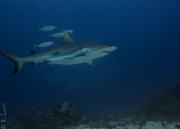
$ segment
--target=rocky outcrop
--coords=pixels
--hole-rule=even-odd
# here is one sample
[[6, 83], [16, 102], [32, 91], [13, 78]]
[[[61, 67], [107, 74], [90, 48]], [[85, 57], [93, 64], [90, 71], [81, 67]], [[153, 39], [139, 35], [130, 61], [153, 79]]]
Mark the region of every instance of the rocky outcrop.
[[155, 95], [153, 96], [149, 99], [136, 111], [135, 115], [136, 119], [143, 120], [147, 120], [147, 121], [151, 120], [162, 121], [170, 121], [168, 122], [175, 121], [180, 121], [180, 84], [174, 84], [171, 89], [161, 94]]

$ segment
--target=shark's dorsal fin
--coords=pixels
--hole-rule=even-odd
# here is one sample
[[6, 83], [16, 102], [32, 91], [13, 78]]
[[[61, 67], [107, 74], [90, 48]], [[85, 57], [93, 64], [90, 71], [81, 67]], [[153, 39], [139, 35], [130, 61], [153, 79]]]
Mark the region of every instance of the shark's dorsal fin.
[[63, 40], [62, 44], [63, 43], [73, 42], [74, 41], [68, 33], [64, 33]]

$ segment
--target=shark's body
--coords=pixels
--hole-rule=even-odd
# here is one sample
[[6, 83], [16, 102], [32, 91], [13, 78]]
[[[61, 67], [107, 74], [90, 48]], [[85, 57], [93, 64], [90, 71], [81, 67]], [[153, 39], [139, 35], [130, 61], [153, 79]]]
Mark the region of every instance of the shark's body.
[[32, 62], [32, 65], [34, 65], [40, 62], [43, 62], [49, 65], [56, 64], [72, 65], [73, 64], [87, 63], [88, 65], [92, 65], [92, 60], [97, 58], [102, 57], [106, 55], [110, 52], [116, 49], [118, 47], [114, 46], [100, 43], [82, 42], [77, 42], [72, 39], [67, 32], [64, 34], [64, 38], [61, 44], [53, 48], [43, 51], [37, 53], [33, 53], [33, 52], [28, 56], [24, 57], [11, 53], [0, 50], [0, 54], [4, 55], [15, 63], [14, 72], [15, 75], [21, 68], [22, 66], [25, 62]]

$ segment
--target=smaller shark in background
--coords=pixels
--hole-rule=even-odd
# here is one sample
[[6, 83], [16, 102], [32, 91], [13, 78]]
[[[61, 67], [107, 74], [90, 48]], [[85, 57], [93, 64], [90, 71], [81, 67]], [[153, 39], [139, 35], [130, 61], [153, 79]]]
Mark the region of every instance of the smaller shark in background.
[[95, 59], [108, 55], [108, 54], [118, 48], [115, 46], [101, 43], [89, 42], [81, 42], [75, 41], [70, 37], [69, 33], [64, 32], [63, 39], [62, 43], [50, 49], [35, 53], [32, 50], [31, 54], [25, 57], [15, 54], [1, 50], [0, 49], [0, 54], [4, 55], [6, 57], [15, 63], [14, 72], [12, 73], [16, 74], [21, 68], [25, 62], [32, 62], [32, 65], [34, 65], [40, 62], [44, 62], [46, 64], [50, 65], [54, 64], [69, 65], [84, 63], [85, 63], [90, 66], [92, 65], [92, 61]]

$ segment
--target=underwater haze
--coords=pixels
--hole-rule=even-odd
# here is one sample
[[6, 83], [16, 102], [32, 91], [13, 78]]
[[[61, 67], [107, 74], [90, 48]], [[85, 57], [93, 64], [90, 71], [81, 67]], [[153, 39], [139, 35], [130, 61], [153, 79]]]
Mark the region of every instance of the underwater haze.
[[[25, 109], [33, 106], [37, 106], [44, 111], [48, 111], [56, 105], [64, 102], [68, 102], [74, 106], [77, 110], [97, 115], [101, 113], [112, 114], [117, 114], [122, 112], [137, 109], [146, 100], [154, 94], [167, 90], [172, 84], [180, 81], [180, 4], [179, 0], [110, 0], [35, 0], [31, 1], [27, 0], [1, 0], [0, 7], [0, 21], [1, 25], [0, 44], [0, 50], [11, 52], [24, 56], [29, 55], [33, 47], [33, 44], [49, 41], [55, 42], [51, 47], [61, 44], [62, 38], [48, 38], [48, 34], [58, 32], [69, 29], [75, 31], [70, 35], [74, 40], [81, 41], [85, 41], [100, 42], [114, 45], [118, 47], [117, 49], [106, 56], [92, 61], [93, 65], [89, 68], [86, 64], [68, 65], [55, 65], [49, 66], [43, 63], [39, 63], [32, 67], [30, 63], [25, 63], [21, 69], [17, 74], [13, 75], [14, 63], [0, 54], [0, 85], [1, 89], [0, 98], [0, 103], [6, 103], [8, 115], [19, 114]], [[48, 25], [56, 26], [55, 30], [47, 32], [38, 32], [38, 29]], [[36, 48], [34, 52], [42, 51], [50, 48]]]

